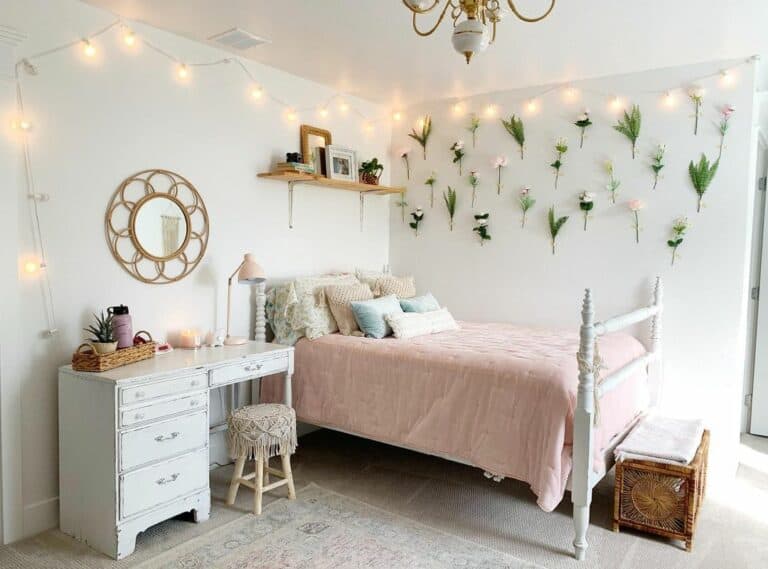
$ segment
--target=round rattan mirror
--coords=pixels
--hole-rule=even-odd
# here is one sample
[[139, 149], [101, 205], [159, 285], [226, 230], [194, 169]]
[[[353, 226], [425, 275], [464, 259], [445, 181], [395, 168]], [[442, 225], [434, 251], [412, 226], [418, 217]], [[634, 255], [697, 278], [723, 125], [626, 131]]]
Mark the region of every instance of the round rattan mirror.
[[178, 281], [193, 271], [205, 254], [209, 233], [208, 214], [201, 196], [190, 182], [178, 174], [170, 171], [157, 169], [142, 171], [124, 180], [113, 194], [105, 216], [105, 231], [112, 254], [125, 270], [135, 278], [149, 284], [165, 284]]

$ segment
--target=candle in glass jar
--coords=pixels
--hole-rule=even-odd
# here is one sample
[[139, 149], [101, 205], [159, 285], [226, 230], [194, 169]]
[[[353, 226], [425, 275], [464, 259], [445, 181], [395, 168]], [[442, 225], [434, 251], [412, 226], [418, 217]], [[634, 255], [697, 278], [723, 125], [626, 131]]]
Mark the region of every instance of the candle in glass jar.
[[187, 349], [194, 349], [199, 348], [201, 344], [200, 333], [195, 329], [186, 329], [181, 331], [180, 338], [180, 347]]

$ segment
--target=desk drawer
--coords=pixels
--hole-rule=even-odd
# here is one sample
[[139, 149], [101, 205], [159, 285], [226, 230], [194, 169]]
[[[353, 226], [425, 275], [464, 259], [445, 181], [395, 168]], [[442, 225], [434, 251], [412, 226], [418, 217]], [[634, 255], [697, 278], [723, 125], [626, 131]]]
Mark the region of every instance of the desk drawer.
[[125, 471], [146, 464], [171, 457], [206, 446], [209, 428], [206, 412], [199, 412], [160, 422], [135, 430], [120, 433], [120, 470]]
[[120, 476], [120, 519], [126, 518], [154, 507], [159, 506], [190, 493], [207, 487], [209, 478], [207, 449], [202, 449], [190, 454]]
[[120, 405], [128, 405], [165, 396], [197, 390], [207, 387], [207, 375], [203, 372], [166, 380], [132, 387], [120, 388]]
[[147, 405], [126, 409], [120, 411], [120, 426], [124, 427], [137, 424], [188, 411], [198, 409], [206, 409], [208, 398], [207, 391], [205, 391], [178, 398]]
[[274, 357], [269, 359], [260, 359], [244, 360], [238, 363], [221, 367], [211, 370], [210, 375], [210, 384], [212, 387], [227, 384], [252, 378], [260, 377], [284, 371], [288, 369], [288, 360], [287, 353], [278, 357]]

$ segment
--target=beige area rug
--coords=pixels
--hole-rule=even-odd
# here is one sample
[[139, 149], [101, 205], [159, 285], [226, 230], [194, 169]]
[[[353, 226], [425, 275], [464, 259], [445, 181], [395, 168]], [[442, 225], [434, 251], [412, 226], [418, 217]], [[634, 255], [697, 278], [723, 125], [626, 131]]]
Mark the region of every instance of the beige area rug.
[[160, 544], [177, 530], [162, 523], [145, 534], [141, 551], [121, 562], [110, 561], [58, 532], [48, 532], [0, 554], [0, 567], [7, 569], [25, 568], [66, 569], [104, 567], [131, 567], [135, 569], [390, 569], [443, 569], [447, 568], [478, 569], [532, 569], [541, 567], [522, 561], [512, 556], [451, 535], [310, 483], [300, 491], [296, 501], [273, 500], [259, 517], [233, 510], [229, 521], [223, 524], [224, 508], [215, 508], [218, 517], [212, 520], [217, 527], [201, 524], [196, 527], [208, 530], [174, 547]]

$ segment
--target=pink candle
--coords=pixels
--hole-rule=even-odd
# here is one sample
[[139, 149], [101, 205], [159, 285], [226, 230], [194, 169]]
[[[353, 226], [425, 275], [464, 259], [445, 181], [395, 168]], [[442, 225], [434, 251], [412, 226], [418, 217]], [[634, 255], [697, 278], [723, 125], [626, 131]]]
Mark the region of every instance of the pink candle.
[[186, 329], [181, 331], [180, 338], [179, 347], [187, 349], [198, 349], [201, 345], [201, 339], [199, 331], [195, 329]]

